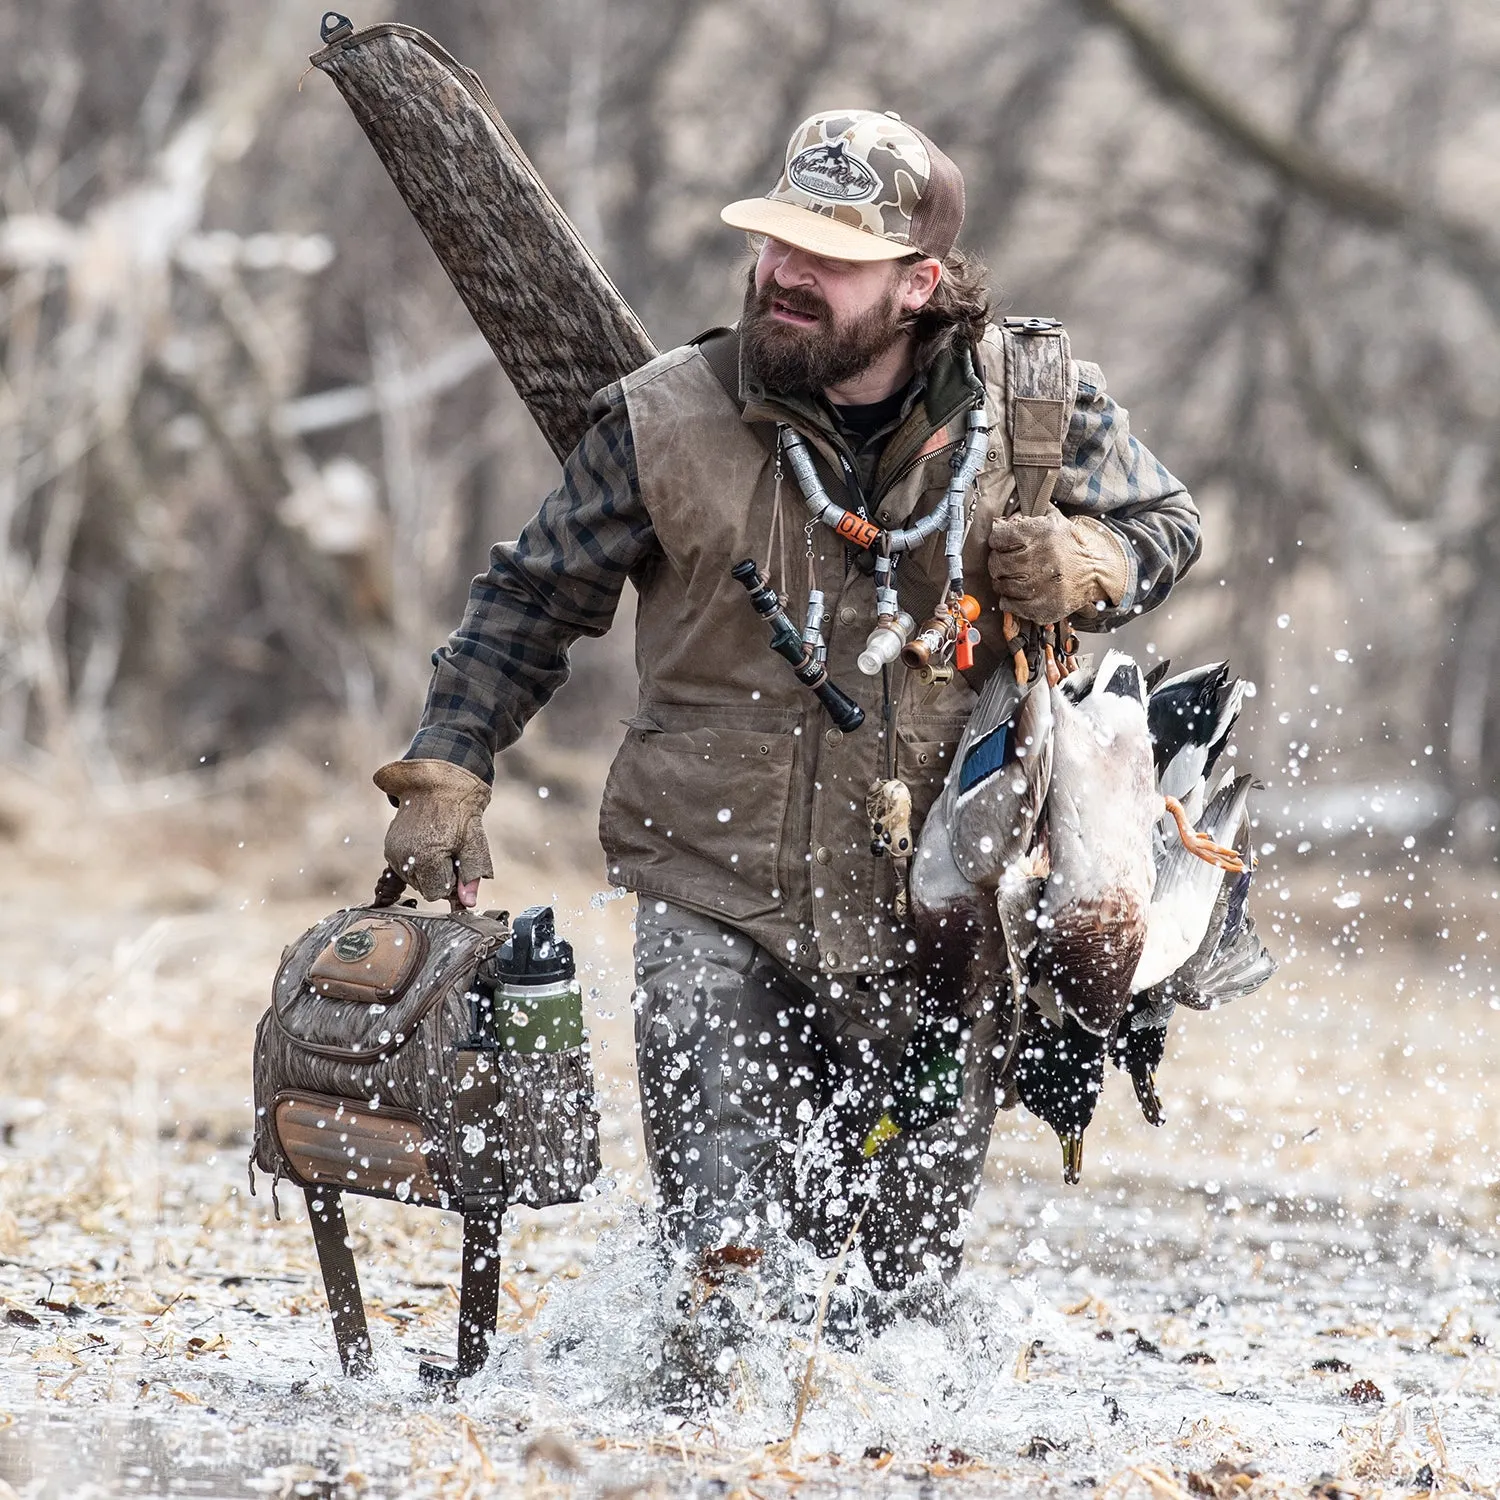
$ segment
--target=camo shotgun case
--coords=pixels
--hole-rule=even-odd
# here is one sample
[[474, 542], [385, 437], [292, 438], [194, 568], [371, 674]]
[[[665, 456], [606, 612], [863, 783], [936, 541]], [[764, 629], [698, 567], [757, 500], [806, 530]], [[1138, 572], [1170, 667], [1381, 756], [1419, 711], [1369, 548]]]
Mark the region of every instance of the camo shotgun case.
[[[598, 1125], [590, 1063], [570, 948], [555, 937], [551, 908], [532, 908], [510, 924], [506, 913], [430, 913], [405, 906], [342, 909], [319, 922], [286, 950], [254, 1042], [254, 1166], [304, 1188], [345, 1372], [363, 1374], [370, 1366], [369, 1340], [341, 1203], [343, 1191], [456, 1211], [464, 1216], [464, 1264], [457, 1375], [469, 1375], [482, 1364], [498, 1298], [500, 1218], [508, 1206], [542, 1207], [579, 1200], [600, 1169]], [[441, 1379], [455, 1372], [424, 1364], [424, 1374]]]

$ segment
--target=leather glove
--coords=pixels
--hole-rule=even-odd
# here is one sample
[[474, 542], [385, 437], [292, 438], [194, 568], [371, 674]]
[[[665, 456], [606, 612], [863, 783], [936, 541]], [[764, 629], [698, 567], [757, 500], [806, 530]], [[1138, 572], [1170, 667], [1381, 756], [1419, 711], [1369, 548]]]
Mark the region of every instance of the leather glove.
[[398, 810], [385, 836], [384, 851], [389, 868], [431, 901], [452, 895], [457, 883], [493, 876], [493, 867], [481, 817], [490, 800], [490, 787], [478, 776], [454, 763], [433, 758], [392, 761], [375, 772], [372, 780]]
[[992, 524], [988, 568], [1000, 608], [1035, 624], [1052, 624], [1074, 615], [1086, 618], [1101, 604], [1116, 605], [1123, 599], [1129, 576], [1126, 543], [1107, 526], [1091, 517], [1067, 517], [1050, 505], [1042, 515], [998, 518]]

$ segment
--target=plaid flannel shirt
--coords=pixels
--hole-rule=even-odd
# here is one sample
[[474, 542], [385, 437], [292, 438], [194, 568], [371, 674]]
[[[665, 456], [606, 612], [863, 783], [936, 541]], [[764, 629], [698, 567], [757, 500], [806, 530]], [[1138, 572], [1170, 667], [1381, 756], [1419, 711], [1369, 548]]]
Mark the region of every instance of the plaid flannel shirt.
[[[473, 580], [462, 624], [433, 657], [434, 670], [422, 719], [406, 758], [447, 759], [491, 781], [495, 755], [515, 742], [532, 716], [547, 703], [569, 675], [568, 649], [579, 636], [600, 636], [609, 629], [627, 580], [640, 581], [663, 557], [640, 493], [633, 440], [623, 391], [615, 383], [593, 398], [590, 428], [564, 464], [563, 479], [514, 541], [494, 546], [488, 571]], [[1079, 389], [1054, 498], [1068, 513], [1096, 515], [1125, 540], [1129, 569], [1127, 591], [1119, 607], [1102, 612], [1090, 623], [1108, 630], [1161, 603], [1200, 551], [1198, 513], [1184, 487], [1130, 434], [1127, 413], [1108, 396], [1099, 367], [1081, 362]]]

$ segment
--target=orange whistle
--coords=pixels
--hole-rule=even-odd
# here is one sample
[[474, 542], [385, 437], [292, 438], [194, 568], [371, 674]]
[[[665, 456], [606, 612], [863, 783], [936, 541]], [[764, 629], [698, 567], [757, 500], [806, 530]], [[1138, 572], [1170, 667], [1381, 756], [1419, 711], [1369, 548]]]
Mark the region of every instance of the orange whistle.
[[981, 634], [971, 626], [967, 626], [960, 634], [955, 644], [954, 666], [961, 671], [971, 670], [974, 664], [974, 648], [979, 642]]

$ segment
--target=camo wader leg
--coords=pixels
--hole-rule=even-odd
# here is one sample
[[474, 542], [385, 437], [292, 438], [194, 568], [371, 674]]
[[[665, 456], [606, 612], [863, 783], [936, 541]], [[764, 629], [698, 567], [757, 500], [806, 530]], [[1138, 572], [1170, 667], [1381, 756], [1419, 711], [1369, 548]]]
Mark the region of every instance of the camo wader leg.
[[641, 899], [636, 942], [636, 1048], [648, 1156], [671, 1235], [694, 1251], [726, 1241], [741, 1243], [752, 1219], [781, 1227], [826, 1257], [836, 1254], [867, 1197], [859, 1242], [873, 1278], [884, 1289], [898, 1289], [925, 1275], [951, 1279], [961, 1263], [963, 1238], [979, 1185], [997, 1103], [987, 1059], [975, 1058], [966, 1069], [965, 1098], [959, 1112], [911, 1138], [896, 1138], [871, 1162], [862, 1155], [865, 1137], [882, 1112], [916, 1011], [909, 987], [802, 973], [780, 963], [742, 934], [714, 920], [648, 897]]
[[635, 1038], [647, 1152], [671, 1236], [693, 1251], [754, 1236], [755, 1223], [782, 1224], [792, 1185], [792, 1166], [798, 1135], [820, 1104], [823, 1063], [803, 1010], [808, 1000], [752, 940], [715, 920], [643, 896], [637, 921]]

